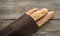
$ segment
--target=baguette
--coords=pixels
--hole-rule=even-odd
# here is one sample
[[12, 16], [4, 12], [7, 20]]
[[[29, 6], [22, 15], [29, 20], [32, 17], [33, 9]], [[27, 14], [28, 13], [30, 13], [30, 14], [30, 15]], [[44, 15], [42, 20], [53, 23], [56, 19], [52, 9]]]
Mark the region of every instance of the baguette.
[[26, 12], [27, 15], [31, 15], [32, 14], [36, 11], [38, 10], [38, 8], [34, 8]]
[[30, 15], [34, 20], [35, 21], [42, 17], [48, 13], [48, 9], [44, 8], [40, 10], [39, 10], [34, 13]]
[[42, 18], [36, 22], [39, 27], [41, 26], [54, 16], [54, 12], [53, 11], [49, 11], [51, 12], [47, 12], [49, 13]]

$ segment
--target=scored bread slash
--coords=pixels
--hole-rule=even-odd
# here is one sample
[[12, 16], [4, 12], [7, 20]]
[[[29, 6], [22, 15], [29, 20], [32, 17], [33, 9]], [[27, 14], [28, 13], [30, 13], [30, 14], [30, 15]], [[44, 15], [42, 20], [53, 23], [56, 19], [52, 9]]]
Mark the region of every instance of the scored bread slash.
[[31, 15], [33, 13], [38, 10], [38, 8], [34, 8], [26, 12], [27, 15]]
[[48, 13], [48, 9], [46, 8], [42, 8], [44, 9], [41, 9], [30, 15], [34, 20], [35, 21], [42, 17]]
[[54, 12], [53, 11], [49, 11], [51, 12], [47, 12], [49, 13], [42, 18], [36, 22], [39, 27], [41, 26], [54, 16]]

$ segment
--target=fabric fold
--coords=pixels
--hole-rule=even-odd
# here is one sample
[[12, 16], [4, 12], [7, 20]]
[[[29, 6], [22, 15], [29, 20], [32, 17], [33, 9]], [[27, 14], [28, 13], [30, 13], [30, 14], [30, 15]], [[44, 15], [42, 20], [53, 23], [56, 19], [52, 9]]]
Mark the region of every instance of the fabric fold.
[[30, 34], [34, 33], [34, 31], [35, 33], [38, 28], [37, 24], [36, 23], [33, 19], [33, 18], [26, 14], [23, 14], [22, 16], [17, 19], [17, 20], [13, 22], [9, 25], [0, 31], [0, 35], [3, 36], [30, 36]]

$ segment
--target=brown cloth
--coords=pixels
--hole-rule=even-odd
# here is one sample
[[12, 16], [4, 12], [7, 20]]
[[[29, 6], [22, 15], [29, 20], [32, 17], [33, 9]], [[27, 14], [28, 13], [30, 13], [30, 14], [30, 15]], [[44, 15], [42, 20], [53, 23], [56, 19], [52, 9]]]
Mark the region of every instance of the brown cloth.
[[33, 18], [26, 14], [23, 15], [15, 21], [13, 22], [9, 25], [0, 31], [0, 36], [30, 36], [30, 34], [35, 33], [33, 32], [37, 32], [35, 31], [39, 28], [38, 27], [34, 20], [33, 19]]

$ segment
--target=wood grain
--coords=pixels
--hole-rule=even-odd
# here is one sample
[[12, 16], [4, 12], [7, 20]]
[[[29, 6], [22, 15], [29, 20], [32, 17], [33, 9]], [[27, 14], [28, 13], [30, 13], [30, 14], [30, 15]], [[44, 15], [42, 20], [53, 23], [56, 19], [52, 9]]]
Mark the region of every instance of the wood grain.
[[31, 36], [60, 36], [60, 32], [59, 31], [55, 31], [45, 32], [40, 32], [40, 31], [36, 33]]
[[[0, 2], [0, 19], [17, 19], [19, 17], [20, 17], [21, 14], [19, 13], [23, 13], [26, 12], [31, 9], [35, 7], [40, 8], [38, 9], [44, 8], [48, 8], [50, 12], [50, 10], [56, 11], [54, 12], [56, 13], [53, 19], [60, 19], [60, 15], [59, 17], [60, 13], [60, 9], [59, 11], [60, 7], [59, 9], [60, 5], [60, 1], [59, 3], [60, 0], [49, 0], [51, 1], [47, 0], [43, 1], [45, 0], [37, 0], [39, 1], [33, 0], [34, 1], [30, 0], [25, 0], [27, 1], [20, 0], [22, 1], [18, 0], [16, 1], [12, 0], [8, 0], [8, 1], [7, 3], [7, 0], [5, 1]], [[7, 15], [8, 15], [8, 16], [7, 17]], [[11, 16], [10, 17], [10, 15], [11, 15]], [[19, 16], [18, 17], [18, 15], [19, 15]], [[5, 17], [6, 18], [4, 18], [4, 17]], [[9, 17], [10, 18], [8, 18], [8, 17]]]

